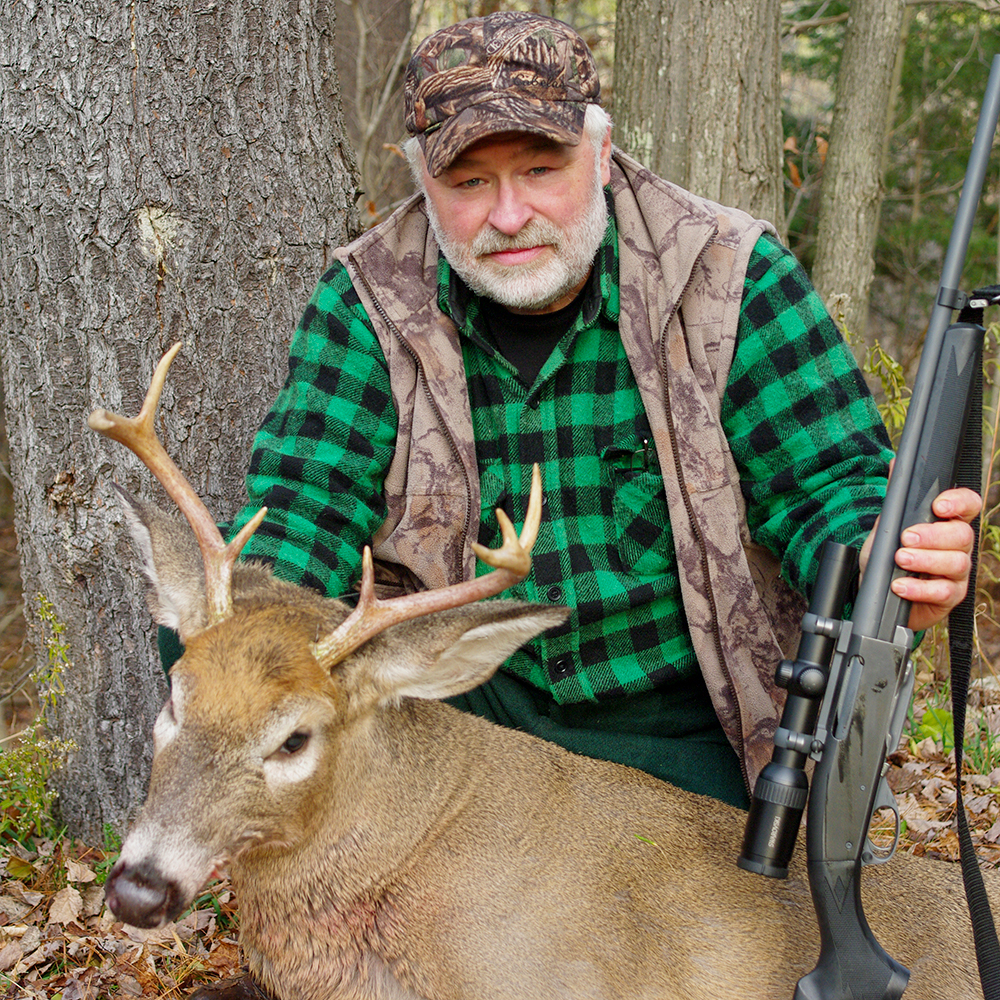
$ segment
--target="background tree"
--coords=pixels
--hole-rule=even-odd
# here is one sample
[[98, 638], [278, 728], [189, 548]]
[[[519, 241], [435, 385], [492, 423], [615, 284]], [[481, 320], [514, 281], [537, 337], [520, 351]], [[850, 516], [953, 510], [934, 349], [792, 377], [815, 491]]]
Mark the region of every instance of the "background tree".
[[904, 10], [903, 0], [868, 0], [851, 3], [836, 87], [836, 100], [819, 206], [817, 251], [812, 271], [813, 282], [835, 317], [842, 316], [846, 328], [863, 337], [867, 327], [869, 289], [874, 271], [874, 251], [884, 187], [886, 137], [892, 117], [893, 80]]
[[618, 144], [657, 173], [702, 196], [774, 221], [782, 230], [784, 215], [782, 175], [779, 67], [779, 0], [619, 0], [616, 16], [613, 113]]
[[[887, 0], [854, 5], [823, 0], [788, 0], [784, 3], [783, 102], [786, 142], [787, 215], [790, 245], [828, 297], [850, 283], [833, 277], [833, 269], [860, 274], [867, 254], [874, 254], [874, 274], [868, 292], [847, 293], [863, 304], [861, 321], [847, 318], [848, 326], [863, 327], [867, 315], [868, 341], [879, 340], [911, 376], [938, 281], [992, 57], [1000, 30], [1000, 10], [993, 4], [974, 2], [906, 3], [898, 35], [883, 31], [891, 17], [872, 22], [866, 15]], [[1000, 182], [995, 166], [989, 173], [972, 238], [964, 282], [971, 288], [997, 279], [997, 218]], [[867, 184], [869, 220], [877, 181], [885, 192], [874, 240], [854, 240], [849, 233], [862, 231], [850, 184], [827, 185], [835, 170]], [[883, 84], [890, 54], [895, 61], [887, 104], [895, 110], [883, 129], [879, 124], [878, 101], [868, 101], [869, 125], [863, 123], [864, 91], [879, 59]], [[879, 48], [856, 29], [852, 49], [880, 48], [846, 69], [848, 11], [857, 6], [869, 36], [883, 38]], [[841, 150], [856, 158], [864, 150], [868, 165], [841, 171], [827, 154], [833, 130], [839, 130]], [[821, 251], [817, 232], [820, 198], [828, 199]], [[822, 256], [828, 262], [818, 270], [815, 265]], [[860, 76], [857, 88], [849, 81]]]
[[362, 223], [367, 226], [382, 219], [413, 190], [409, 169], [399, 145], [404, 134], [402, 82], [412, 46], [413, 23], [419, 21], [424, 6], [421, 0], [338, 0], [335, 52], [348, 136], [357, 154], [360, 179]]
[[0, 277], [0, 342], [23, 582], [32, 634], [39, 640], [35, 594], [52, 601], [73, 661], [58, 714], [59, 733], [80, 745], [61, 780], [62, 813], [73, 831], [95, 839], [107, 822], [118, 828], [143, 797], [150, 751], [149, 732], [165, 691], [133, 557], [110, 486], [114, 479], [139, 496], [164, 496], [130, 454], [85, 429], [86, 414], [98, 404], [129, 415], [136, 412], [153, 366], [165, 348], [180, 338], [186, 343], [161, 403], [160, 434], [215, 516], [226, 519], [241, 502], [249, 440], [285, 375], [288, 337], [331, 251], [355, 230], [353, 155], [345, 144], [332, 51], [333, 12], [326, 4], [244, 0], [208, 5], [41, 4], [0, 0], [0, 156], [4, 165], [0, 212], [5, 264]]
[[[917, 355], [938, 282], [993, 55], [1000, 50], [1000, 8], [985, 10], [971, 4], [953, 4], [914, 9], [903, 38], [900, 80], [894, 125], [888, 137], [886, 196], [875, 250], [876, 276], [871, 299], [871, 324], [890, 350], [909, 367]], [[1000, 281], [1000, 169], [995, 148], [971, 240], [963, 281], [967, 290]]]

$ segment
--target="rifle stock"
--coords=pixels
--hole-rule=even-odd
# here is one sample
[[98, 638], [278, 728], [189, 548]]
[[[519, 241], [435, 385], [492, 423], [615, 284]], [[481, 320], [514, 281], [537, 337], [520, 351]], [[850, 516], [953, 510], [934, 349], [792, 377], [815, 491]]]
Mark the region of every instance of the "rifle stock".
[[846, 711], [834, 713], [814, 776], [807, 823], [807, 870], [821, 934], [821, 954], [816, 968], [799, 982], [795, 1000], [830, 1000], [835, 997], [897, 1000], [908, 982], [909, 972], [885, 953], [872, 934], [864, 914], [860, 892], [862, 857], [886, 758], [896, 706], [901, 699], [907, 704], [912, 690], [912, 669], [908, 656], [913, 633], [900, 627], [894, 643], [848, 630], [837, 654], [844, 668], [839, 692], [831, 685], [833, 698], [840, 692]]
[[[958, 289], [1000, 110], [1000, 55], [994, 57], [967, 171], [897, 455], [851, 620], [823, 623], [823, 631], [836, 639], [818, 715], [794, 710], [803, 695], [795, 683], [796, 671], [783, 663], [777, 681], [789, 687], [789, 696], [776, 739], [775, 761], [786, 756], [789, 744], [819, 760], [808, 797], [807, 868], [821, 936], [821, 952], [815, 969], [799, 981], [794, 1000], [898, 1000], [907, 985], [909, 973], [880, 947], [866, 921], [860, 893], [861, 866], [889, 858], [867, 842], [873, 811], [896, 806], [884, 778], [887, 756], [897, 745], [913, 687], [912, 632], [905, 627], [911, 605], [891, 592], [891, 582], [902, 573], [894, 563], [902, 532], [911, 525], [934, 520], [931, 505], [938, 494], [954, 484], [970, 402], [982, 372], [983, 327], [971, 322], [950, 323], [953, 311], [968, 300]], [[787, 819], [795, 828], [763, 835], [768, 842], [788, 845], [785, 857], [758, 857], [762, 829], [773, 816], [762, 803], [773, 796], [763, 779], [755, 790], [739, 866], [768, 875], [784, 875], [798, 826], [798, 814]], [[784, 722], [792, 704], [791, 716], [816, 719], [815, 730], [789, 734]], [[803, 624], [804, 634], [816, 628], [813, 605]]]

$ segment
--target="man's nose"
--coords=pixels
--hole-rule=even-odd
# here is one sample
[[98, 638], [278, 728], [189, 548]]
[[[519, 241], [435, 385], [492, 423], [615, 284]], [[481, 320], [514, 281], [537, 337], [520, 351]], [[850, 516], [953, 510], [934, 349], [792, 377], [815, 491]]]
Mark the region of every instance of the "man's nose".
[[519, 232], [532, 216], [532, 210], [517, 190], [514, 184], [501, 182], [498, 187], [495, 201], [489, 214], [488, 221], [495, 229], [507, 235], [512, 236]]

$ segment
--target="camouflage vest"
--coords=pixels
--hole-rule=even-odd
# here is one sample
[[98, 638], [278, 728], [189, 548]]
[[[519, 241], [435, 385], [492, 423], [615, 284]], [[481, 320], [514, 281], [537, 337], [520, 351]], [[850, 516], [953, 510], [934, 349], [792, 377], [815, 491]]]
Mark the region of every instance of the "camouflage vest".
[[[733, 355], [748, 257], [767, 224], [699, 198], [658, 178], [616, 149], [610, 179], [619, 233], [621, 314], [620, 329], [647, 413], [661, 460], [680, 573], [686, 615], [697, 656], [723, 726], [741, 758], [750, 784], [771, 755], [781, 695], [772, 678], [782, 651], [793, 652], [804, 605], [780, 578], [777, 560], [750, 540], [736, 467], [720, 423], [720, 405]], [[374, 539], [376, 559], [411, 586], [438, 587], [474, 575], [475, 558], [469, 544], [477, 537], [480, 500], [475, 444], [461, 350], [455, 325], [437, 308], [437, 249], [418, 195], [383, 223], [338, 253], [373, 324], [388, 363], [399, 424], [395, 455], [384, 484], [389, 515]]]

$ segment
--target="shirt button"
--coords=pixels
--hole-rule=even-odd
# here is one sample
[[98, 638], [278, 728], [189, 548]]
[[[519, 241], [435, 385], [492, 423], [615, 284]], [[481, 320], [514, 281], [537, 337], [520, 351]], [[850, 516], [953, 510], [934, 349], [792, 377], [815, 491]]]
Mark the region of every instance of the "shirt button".
[[569, 657], [561, 657], [551, 663], [550, 668], [550, 672], [554, 678], [561, 678], [569, 675], [572, 671], [572, 659]]
[[563, 595], [563, 591], [561, 587], [554, 585], [548, 588], [547, 595], [548, 600], [552, 602], [557, 602], [561, 600]]

